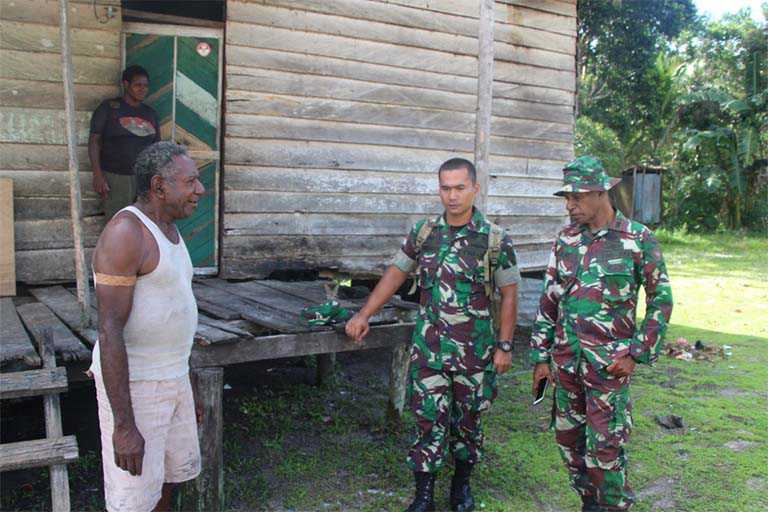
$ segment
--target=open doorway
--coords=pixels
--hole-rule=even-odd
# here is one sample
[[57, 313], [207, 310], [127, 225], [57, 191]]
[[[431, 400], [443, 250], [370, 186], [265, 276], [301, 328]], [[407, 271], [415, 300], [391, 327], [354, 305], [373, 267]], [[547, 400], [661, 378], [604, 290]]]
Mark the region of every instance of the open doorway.
[[140, 64], [150, 74], [150, 89], [146, 101], [157, 113], [162, 139], [174, 141], [186, 145], [197, 164], [206, 193], [192, 216], [177, 223], [189, 251], [197, 275], [209, 275], [218, 273], [219, 249], [219, 200], [221, 159], [222, 95], [224, 1], [180, 2], [123, 0], [123, 67]]

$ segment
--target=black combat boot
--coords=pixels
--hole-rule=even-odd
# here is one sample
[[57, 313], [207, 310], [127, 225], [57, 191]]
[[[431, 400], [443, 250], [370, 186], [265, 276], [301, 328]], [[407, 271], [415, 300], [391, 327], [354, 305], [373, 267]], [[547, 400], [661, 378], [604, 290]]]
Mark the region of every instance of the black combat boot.
[[455, 461], [455, 471], [451, 482], [450, 501], [451, 510], [455, 512], [469, 512], [475, 510], [475, 504], [470, 487], [470, 480], [473, 464], [461, 461]]
[[425, 472], [414, 472], [415, 481], [416, 487], [414, 500], [405, 512], [431, 512], [435, 511], [434, 496], [434, 485], [437, 474]]
[[593, 495], [587, 495], [585, 496], [581, 496], [582, 504], [582, 512], [601, 512], [600, 508]]

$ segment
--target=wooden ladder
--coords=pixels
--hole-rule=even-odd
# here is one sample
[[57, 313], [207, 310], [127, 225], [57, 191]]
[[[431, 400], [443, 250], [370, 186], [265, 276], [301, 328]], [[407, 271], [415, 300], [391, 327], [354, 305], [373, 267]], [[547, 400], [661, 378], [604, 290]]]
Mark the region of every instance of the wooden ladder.
[[75, 435], [63, 436], [59, 393], [67, 390], [68, 382], [65, 368], [56, 366], [52, 331], [48, 328], [40, 335], [35, 335], [44, 368], [36, 370], [13, 372], [0, 374], [0, 399], [7, 399], [43, 395], [46, 432], [46, 438], [37, 440], [0, 444], [0, 471], [5, 471], [46, 466], [50, 466], [52, 508], [53, 512], [70, 512], [70, 497], [67, 464], [78, 459], [78, 448]]

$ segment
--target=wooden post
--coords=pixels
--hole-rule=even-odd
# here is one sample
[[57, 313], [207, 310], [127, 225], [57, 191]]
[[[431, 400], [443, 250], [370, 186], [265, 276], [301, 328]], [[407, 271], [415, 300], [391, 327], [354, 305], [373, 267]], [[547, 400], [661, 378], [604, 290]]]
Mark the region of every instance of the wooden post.
[[13, 182], [11, 178], [0, 178], [0, 296], [16, 296], [15, 252], [14, 223], [13, 198]]
[[494, 66], [494, 0], [480, 0], [480, 9], [478, 35], [479, 50], [478, 59], [478, 85], [476, 118], [475, 161], [480, 189], [476, 202], [477, 207], [486, 214], [487, 208], [490, 164], [489, 160], [491, 127], [493, 74]]
[[404, 343], [396, 346], [392, 349], [389, 380], [389, 399], [387, 412], [390, 422], [396, 425], [399, 424], [405, 405], [406, 392], [408, 381], [408, 371], [410, 360], [410, 355], [409, 344]]
[[318, 354], [316, 357], [316, 383], [320, 386], [327, 384], [333, 375], [336, 358], [336, 353], [330, 353], [328, 354]]
[[[68, 473], [66, 464], [59, 464], [50, 466], [50, 473], [52, 508], [53, 512], [70, 512], [70, 499]], [[47, 438], [62, 438], [63, 434], [59, 394], [54, 393], [44, 395], [44, 409], [46, 432]], [[49, 369], [56, 367], [53, 332], [49, 327], [39, 339], [39, 352], [44, 368]]]
[[201, 512], [208, 512], [219, 511], [223, 509], [223, 468], [223, 368], [219, 367], [192, 369], [193, 376], [192, 380], [196, 396], [203, 409], [203, 418], [198, 430], [202, 459], [201, 473], [193, 483], [187, 487], [183, 501], [183, 509]]
[[71, 51], [70, 49], [68, 16], [69, 6], [68, 0], [59, 0], [62, 73], [65, 97], [65, 106], [67, 141], [69, 168], [70, 202], [70, 211], [72, 224], [78, 301], [81, 309], [81, 324], [86, 327], [90, 322], [89, 310], [90, 302], [88, 279], [86, 272], [82, 222], [82, 211], [77, 150], [77, 129], [76, 125]]

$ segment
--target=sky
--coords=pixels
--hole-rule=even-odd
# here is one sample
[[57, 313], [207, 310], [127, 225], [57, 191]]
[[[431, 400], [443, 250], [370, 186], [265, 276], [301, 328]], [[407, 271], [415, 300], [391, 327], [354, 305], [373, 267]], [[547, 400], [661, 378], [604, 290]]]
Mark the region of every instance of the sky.
[[754, 19], [761, 22], [765, 21], [762, 15], [761, 4], [763, 0], [693, 0], [701, 14], [707, 14], [713, 19], [719, 19], [723, 14], [735, 12], [745, 7], [750, 7]]

